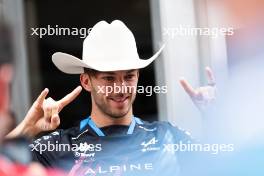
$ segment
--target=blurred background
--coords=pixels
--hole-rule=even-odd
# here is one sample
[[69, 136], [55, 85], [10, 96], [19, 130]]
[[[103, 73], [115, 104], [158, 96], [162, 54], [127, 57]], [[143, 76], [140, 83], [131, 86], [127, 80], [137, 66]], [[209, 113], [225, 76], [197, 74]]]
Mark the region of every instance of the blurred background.
[[[166, 47], [161, 56], [150, 66], [141, 71], [139, 85], [168, 85], [168, 93], [149, 96], [138, 95], [134, 106], [134, 114], [147, 121], [162, 120], [168, 121], [191, 132], [194, 137], [199, 138], [223, 140], [239, 144], [238, 153], [245, 149], [247, 154], [245, 158], [240, 155], [239, 161], [245, 160], [258, 161], [252, 167], [247, 162], [233, 167], [241, 176], [247, 172], [238, 172], [239, 168], [253, 168], [261, 162], [256, 156], [263, 153], [263, 116], [263, 91], [264, 83], [263, 79], [264, 73], [264, 0], [111, 0], [107, 1], [67, 0], [0, 0], [0, 11], [1, 19], [10, 26], [12, 34], [15, 75], [12, 87], [12, 108], [18, 122], [22, 120], [33, 101], [46, 86], [51, 90], [49, 96], [59, 100], [79, 84], [79, 75], [69, 75], [61, 73], [51, 62], [51, 55], [58, 51], [69, 53], [81, 58], [83, 37], [77, 36], [46, 36], [40, 37], [32, 34], [32, 28], [38, 28], [57, 25], [61, 27], [91, 28], [96, 23], [101, 20], [111, 21], [117, 19], [122, 20], [131, 30], [135, 36], [139, 54], [141, 58], [149, 58], [157, 51], [162, 44], [166, 42]], [[195, 87], [207, 84], [204, 66], [210, 66], [214, 71], [219, 92], [217, 108], [208, 109], [209, 118], [199, 112], [180, 85], [178, 80], [182, 75]], [[83, 91], [81, 95], [61, 112], [61, 128], [69, 128], [90, 114], [90, 101], [89, 94]], [[181, 26], [188, 28], [234, 28], [234, 35], [220, 35], [216, 37], [205, 35], [180, 35], [174, 36], [166, 35], [166, 31], [170, 28], [177, 28]], [[264, 172], [260, 169], [248, 169], [248, 173], [254, 170], [256, 175]]]

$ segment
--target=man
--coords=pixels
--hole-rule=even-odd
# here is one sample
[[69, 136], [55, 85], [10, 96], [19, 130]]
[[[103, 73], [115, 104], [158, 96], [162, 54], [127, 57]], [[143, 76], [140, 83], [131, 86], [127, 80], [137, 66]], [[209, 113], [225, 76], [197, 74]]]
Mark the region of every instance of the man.
[[[45, 99], [48, 93], [48, 89], [45, 89], [34, 103], [25, 118], [17, 128], [10, 133], [7, 137], [11, 138], [18, 135], [25, 135], [30, 137], [34, 137], [41, 132], [55, 130], [55, 131], [36, 140], [31, 145], [34, 158], [46, 166], [56, 167], [61, 167], [67, 170], [71, 170], [70, 175], [160, 175], [161, 173], [165, 175], [177, 175], [180, 170], [179, 164], [181, 159], [180, 153], [167, 149], [169, 144], [177, 143], [181, 141], [186, 143], [191, 141], [190, 136], [183, 131], [173, 126], [166, 122], [158, 122], [150, 123], [142, 121], [141, 119], [133, 116], [133, 112], [132, 105], [136, 96], [136, 88], [139, 76], [139, 69], [143, 68], [150, 64], [160, 53], [164, 47], [161, 48], [154, 56], [147, 60], [143, 60], [139, 58], [134, 37], [131, 31], [121, 21], [115, 20], [111, 24], [101, 21], [94, 26], [88, 37], [84, 40], [83, 47], [83, 59], [81, 60], [68, 54], [62, 53], [55, 53], [52, 58], [53, 62], [61, 71], [71, 74], [80, 74], [80, 80], [82, 87], [78, 86], [75, 90], [57, 102], [51, 98]], [[90, 116], [80, 122], [80, 125], [66, 130], [56, 130], [60, 123], [59, 112], [79, 95], [82, 88], [91, 93], [92, 105], [92, 110]], [[209, 85], [196, 90], [191, 87], [185, 80], [181, 80], [181, 83], [196, 105], [201, 107], [201, 103], [205, 102], [207, 103], [214, 98], [211, 93], [214, 88], [214, 79], [211, 70], [207, 67], [207, 71], [209, 78]], [[123, 91], [115, 91], [113, 87], [124, 88]]]

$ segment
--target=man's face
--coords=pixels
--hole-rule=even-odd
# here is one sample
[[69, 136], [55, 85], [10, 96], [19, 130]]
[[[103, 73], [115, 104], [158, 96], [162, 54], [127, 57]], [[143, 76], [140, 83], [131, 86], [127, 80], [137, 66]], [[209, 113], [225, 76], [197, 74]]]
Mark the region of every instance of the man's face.
[[90, 87], [88, 91], [90, 91], [92, 96], [93, 106], [96, 106], [97, 110], [99, 110], [105, 114], [113, 118], [119, 118], [123, 117], [132, 110], [132, 105], [135, 99], [136, 95], [136, 88], [138, 81], [139, 74], [138, 70], [127, 70], [125, 71], [103, 72], [99, 72], [92, 76], [90, 74], [88, 77], [90, 83]]

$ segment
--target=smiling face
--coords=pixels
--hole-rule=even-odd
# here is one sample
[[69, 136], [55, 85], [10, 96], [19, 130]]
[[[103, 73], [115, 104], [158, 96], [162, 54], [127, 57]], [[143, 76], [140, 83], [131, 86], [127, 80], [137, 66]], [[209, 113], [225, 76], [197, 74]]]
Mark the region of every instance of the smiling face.
[[132, 114], [132, 105], [135, 99], [136, 95], [136, 87], [138, 82], [139, 72], [138, 70], [128, 70], [124, 71], [104, 72], [91, 71], [81, 74], [80, 80], [82, 85], [85, 89], [91, 93], [92, 101], [92, 111], [99, 111], [104, 114], [110, 117], [115, 118], [121, 118], [130, 113]]

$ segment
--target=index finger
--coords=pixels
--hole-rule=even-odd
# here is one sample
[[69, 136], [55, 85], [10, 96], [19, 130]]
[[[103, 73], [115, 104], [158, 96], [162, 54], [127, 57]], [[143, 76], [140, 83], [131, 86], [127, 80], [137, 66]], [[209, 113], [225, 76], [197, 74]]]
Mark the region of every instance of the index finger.
[[43, 103], [49, 91], [49, 89], [45, 88], [38, 97], [35, 101], [35, 102], [37, 106], [41, 106]]
[[196, 92], [194, 88], [183, 78], [182, 79], [181, 77], [180, 82], [185, 91], [192, 97], [196, 96], [197, 93]]
[[80, 87], [79, 85], [78, 87], [74, 89], [71, 93], [67, 94], [65, 97], [58, 101], [59, 105], [59, 111], [74, 100], [80, 93], [82, 89], [81, 85]]
[[205, 68], [208, 81], [208, 84], [212, 86], [214, 86], [216, 84], [214, 75], [212, 69], [209, 67], [207, 67]]

